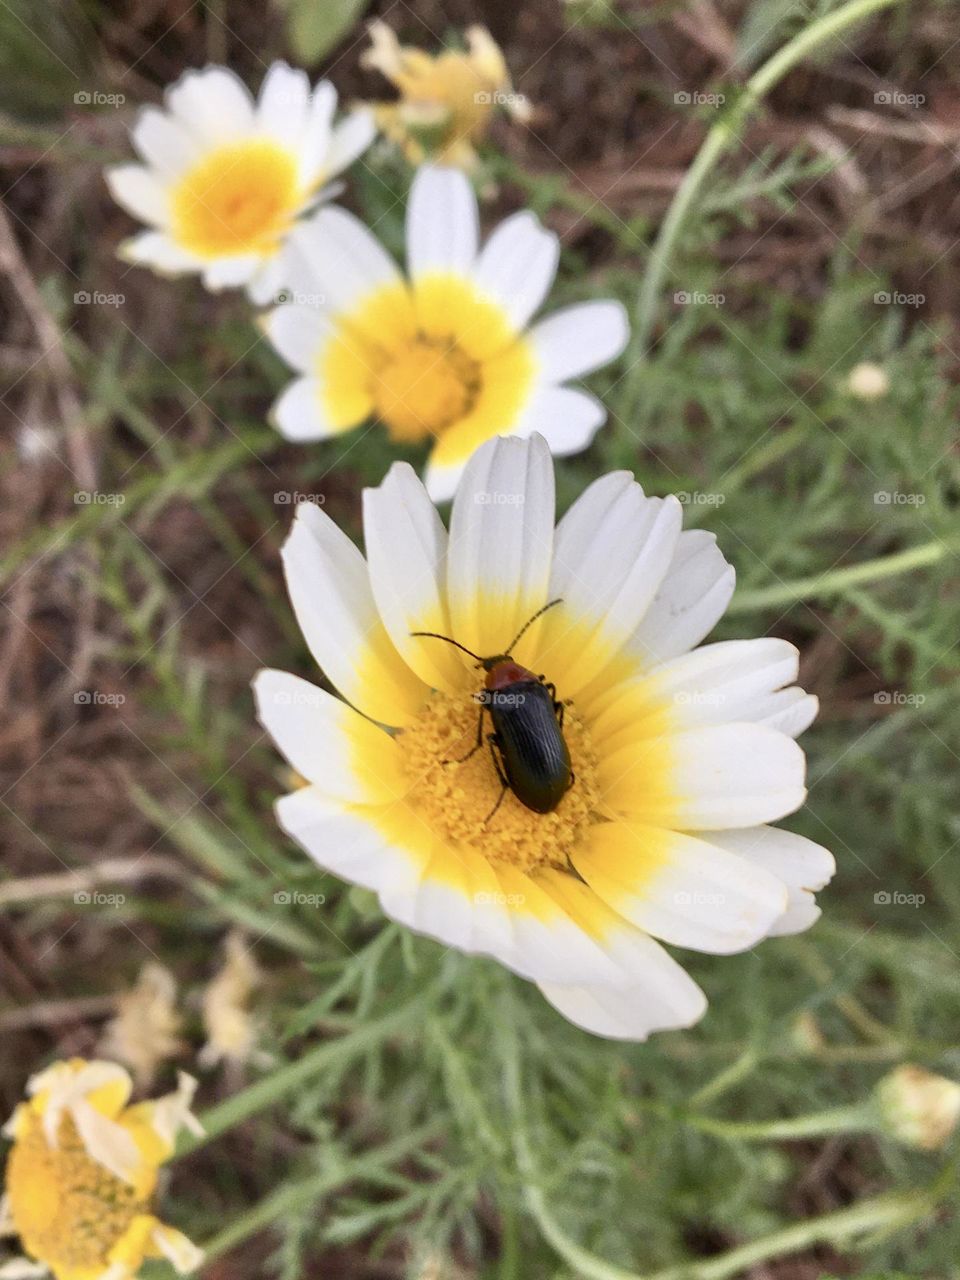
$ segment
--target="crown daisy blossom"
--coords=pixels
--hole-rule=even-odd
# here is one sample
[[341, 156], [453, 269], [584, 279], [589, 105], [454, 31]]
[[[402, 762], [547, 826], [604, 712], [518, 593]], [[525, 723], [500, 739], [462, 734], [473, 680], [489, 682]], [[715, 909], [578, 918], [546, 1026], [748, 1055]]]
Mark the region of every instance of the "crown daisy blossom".
[[180, 1232], [162, 1223], [150, 1210], [159, 1167], [171, 1156], [180, 1127], [203, 1132], [189, 1109], [196, 1081], [181, 1073], [178, 1091], [156, 1100], [127, 1106], [132, 1087], [130, 1075], [115, 1063], [74, 1059], [55, 1063], [28, 1081], [29, 1100], [18, 1106], [3, 1132], [13, 1141], [6, 1168], [6, 1193], [0, 1206], [0, 1231], [18, 1235], [31, 1260], [12, 1264], [5, 1274], [38, 1275], [46, 1269], [58, 1280], [131, 1280], [146, 1259], [165, 1257], [183, 1275], [201, 1265], [202, 1253]]
[[151, 227], [120, 245], [120, 256], [130, 262], [151, 266], [161, 274], [200, 273], [208, 289], [246, 286], [253, 302], [265, 305], [283, 286], [283, 244], [296, 219], [322, 196], [322, 187], [356, 160], [372, 141], [376, 128], [370, 112], [355, 112], [334, 126], [337, 93], [332, 84], [322, 80], [311, 93], [307, 74], [278, 61], [268, 69], [257, 102], [236, 75], [220, 65], [186, 72], [166, 93], [166, 109], [145, 107], [132, 131], [132, 142], [145, 163], [117, 166], [105, 172], [109, 189], [119, 204]]
[[[301, 504], [282, 556], [293, 607], [312, 654], [345, 702], [288, 673], [263, 670], [254, 681], [260, 721], [306, 785], [277, 801], [278, 823], [324, 869], [376, 892], [387, 915], [454, 948], [491, 956], [532, 982], [569, 1021], [597, 1035], [642, 1041], [652, 1031], [689, 1026], [705, 1013], [705, 995], [660, 943], [717, 954], [741, 952], [767, 936], [807, 929], [820, 915], [811, 893], [829, 880], [835, 865], [829, 852], [803, 837], [766, 825], [797, 809], [805, 799], [803, 753], [793, 739], [816, 716], [817, 700], [792, 684], [799, 660], [794, 646], [771, 637], [698, 646], [729, 603], [734, 575], [708, 532], [681, 530], [682, 507], [675, 498], [647, 497], [627, 472], [611, 473], [591, 484], [554, 529], [554, 475], [546, 441], [537, 437], [488, 441], [469, 462], [453, 504], [449, 535], [410, 466], [396, 463], [381, 486], [364, 493], [365, 555], [313, 504]], [[483, 742], [497, 711], [506, 730]]]
[[401, 46], [394, 31], [382, 20], [369, 23], [371, 46], [361, 57], [361, 65], [380, 72], [399, 90], [398, 102], [371, 103], [376, 123], [386, 138], [398, 146], [411, 164], [419, 165], [429, 158], [472, 171], [479, 160], [474, 146], [486, 134], [495, 107], [502, 104], [513, 118], [525, 123], [531, 115], [525, 96], [514, 92], [503, 53], [486, 28], [475, 25], [465, 30], [466, 51], [446, 50], [435, 56], [413, 46]]
[[467, 178], [457, 170], [427, 166], [417, 171], [406, 214], [407, 279], [375, 238], [355, 217], [338, 208], [324, 208], [291, 235], [291, 272], [318, 305], [284, 305], [268, 313], [263, 324], [275, 348], [299, 374], [273, 407], [273, 422], [286, 438], [306, 442], [342, 433], [374, 415], [397, 442], [433, 441], [425, 483], [437, 502], [451, 497], [466, 461], [480, 444], [498, 434], [526, 436], [539, 430], [557, 455], [574, 453], [586, 448], [607, 414], [597, 398], [561, 384], [610, 362], [623, 350], [629, 334], [626, 313], [617, 301], [592, 301], [563, 308], [527, 328], [554, 281], [559, 255], [558, 239], [525, 210], [505, 219], [479, 250], [477, 201]]

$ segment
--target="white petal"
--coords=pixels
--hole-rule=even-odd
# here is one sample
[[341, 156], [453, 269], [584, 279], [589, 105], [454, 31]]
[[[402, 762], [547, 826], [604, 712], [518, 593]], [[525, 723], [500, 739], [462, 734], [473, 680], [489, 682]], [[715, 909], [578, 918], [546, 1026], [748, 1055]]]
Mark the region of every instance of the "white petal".
[[630, 640], [627, 649], [643, 665], [656, 665], [693, 648], [711, 631], [725, 611], [735, 588], [735, 570], [726, 561], [716, 544], [715, 535], [703, 530], [688, 530], [680, 534], [671, 563], [652, 603]]
[[606, 410], [600, 401], [587, 393], [577, 389], [545, 384], [537, 388], [517, 425], [508, 431], [505, 423], [504, 432], [525, 438], [536, 432], [543, 436], [554, 456], [564, 456], [581, 451], [587, 447], [606, 418]]
[[[540, 436], [527, 441], [500, 437], [482, 446], [468, 463], [452, 508], [449, 543], [447, 589], [452, 637], [481, 656], [500, 653], [535, 612], [547, 602], [555, 508], [553, 464], [546, 445]], [[533, 642], [540, 626], [539, 621], [529, 630], [519, 652], [534, 651]]]
[[259, 255], [247, 255], [220, 258], [208, 264], [203, 271], [203, 280], [206, 287], [215, 292], [227, 288], [238, 287], [247, 284], [259, 269], [262, 259]]
[[766, 936], [787, 907], [787, 888], [774, 874], [725, 850], [705, 839], [637, 824], [607, 823], [592, 828], [586, 848], [576, 855], [575, 866], [584, 879], [610, 907], [638, 927], [668, 943], [719, 955], [745, 950]]
[[530, 336], [541, 364], [542, 375], [550, 382], [560, 382], [578, 377], [608, 363], [623, 352], [629, 337], [629, 324], [625, 308], [616, 301], [596, 301], [570, 306], [553, 313], [532, 327]]
[[348, 428], [335, 428], [323, 412], [321, 396], [321, 384], [318, 378], [302, 376], [293, 380], [280, 395], [270, 411], [269, 417], [271, 422], [285, 439], [300, 442], [314, 441], [327, 438]]
[[770, 698], [765, 715], [758, 721], [791, 737], [796, 738], [810, 726], [816, 717], [819, 707], [819, 701], [815, 695], [808, 694], [800, 687], [794, 686], [777, 692]]
[[[689, 980], [698, 996], [672, 990], [667, 983], [657, 985], [662, 976], [651, 966], [649, 984], [626, 989], [595, 986], [565, 986], [554, 983], [537, 983], [540, 991], [550, 1004], [568, 1021], [591, 1034], [609, 1039], [642, 1042], [655, 1032], [690, 1027], [698, 1021], [706, 1010], [706, 1000], [699, 988]], [[669, 959], [661, 947], [657, 949], [664, 958]]]
[[395, 647], [421, 679], [434, 688], [451, 691], [462, 687], [463, 663], [458, 651], [438, 640], [411, 638], [412, 631], [427, 630], [450, 636], [450, 621], [445, 602], [447, 535], [442, 522], [425, 489], [408, 463], [395, 463], [380, 487], [363, 492], [364, 537], [372, 590], [377, 607]]
[[409, 785], [400, 780], [399, 748], [387, 734], [342, 701], [297, 676], [267, 668], [259, 672], [253, 683], [258, 719], [292, 767], [327, 797], [359, 803], [385, 803], [405, 795]]
[[787, 911], [771, 927], [770, 936], [798, 933], [810, 927], [822, 914], [814, 900], [813, 893], [824, 887], [832, 878], [836, 868], [834, 857], [828, 850], [808, 839], [788, 831], [768, 826], [718, 832], [710, 836], [712, 843], [774, 874], [788, 887]]
[[256, 270], [247, 281], [247, 294], [254, 306], [262, 307], [275, 302], [286, 284], [289, 261], [285, 244], [279, 251], [259, 260]]
[[612, 473], [593, 483], [573, 505], [557, 527], [549, 598], [561, 598], [564, 603], [547, 616], [539, 654], [542, 665], [566, 696], [575, 696], [620, 652], [640, 622], [667, 571], [681, 530], [682, 508], [675, 498], [648, 498], [627, 472]]
[[254, 128], [254, 109], [252, 97], [240, 78], [225, 67], [209, 66], [200, 70], [189, 70], [166, 93], [167, 104], [174, 118], [185, 130], [198, 137], [208, 146], [218, 146], [248, 136]]
[[292, 368], [302, 373], [314, 373], [319, 367], [326, 344], [334, 331], [332, 323], [328, 315], [316, 308], [292, 304], [284, 304], [270, 311], [262, 320], [262, 325], [273, 346]]
[[304, 270], [304, 288], [324, 297], [324, 307], [334, 312], [350, 311], [364, 298], [382, 286], [399, 282], [401, 278], [396, 265], [379, 242], [359, 219], [336, 207], [324, 207], [292, 231], [290, 238], [291, 252], [298, 256]]
[[468, 273], [476, 258], [479, 232], [477, 202], [469, 180], [460, 170], [426, 165], [418, 170], [412, 185], [407, 209], [406, 228], [407, 261], [411, 279], [430, 271], [452, 272], [461, 276]]
[[405, 867], [411, 863], [410, 854], [390, 845], [379, 831], [364, 818], [362, 809], [350, 809], [324, 795], [317, 787], [308, 786], [282, 797], [276, 802], [275, 810], [280, 827], [301, 845], [308, 854], [321, 868], [362, 887], [376, 891], [391, 865]]
[[156, 174], [143, 165], [128, 164], [113, 167], [105, 171], [105, 179], [113, 198], [132, 215], [153, 226], [161, 227], [169, 218], [169, 206], [167, 190]]
[[328, 169], [332, 123], [337, 101], [337, 91], [330, 81], [323, 80], [317, 83], [312, 95], [303, 138], [300, 177], [304, 186], [310, 186], [320, 181], [332, 171]]
[[796, 677], [799, 666], [799, 654], [794, 644], [772, 637], [727, 641], [703, 646], [656, 669], [649, 681], [652, 698], [671, 706], [671, 723], [683, 727], [744, 721], [761, 723], [779, 709], [777, 692]]
[[419, 710], [429, 690], [401, 660], [383, 628], [371, 591], [365, 560], [349, 538], [312, 503], [299, 503], [292, 531], [283, 548], [282, 555], [289, 593], [301, 629], [315, 659], [328, 678], [348, 701], [377, 722], [395, 726], [404, 724]]
[[323, 166], [324, 175], [329, 178], [338, 174], [345, 170], [367, 150], [376, 135], [376, 124], [372, 112], [365, 110], [357, 110], [348, 114], [333, 130]]
[[598, 771], [606, 802], [619, 812], [630, 813], [653, 825], [682, 830], [722, 830], [775, 821], [800, 807], [806, 796], [804, 785], [805, 760], [803, 751], [788, 736], [754, 724], [720, 724], [657, 736], [616, 750], [603, 758]]
[[129, 263], [149, 266], [161, 275], [173, 275], [200, 270], [204, 265], [203, 261], [194, 255], [180, 248], [164, 231], [145, 231], [123, 242], [118, 249], [118, 257]]
[[476, 263], [473, 274], [476, 284], [483, 292], [501, 305], [515, 328], [521, 331], [544, 300], [554, 280], [559, 259], [559, 240], [553, 233], [543, 228], [532, 213], [523, 211], [510, 216], [496, 228], [486, 243]]
[[290, 68], [285, 62], [279, 61], [272, 64], [265, 77], [260, 92], [256, 113], [259, 129], [291, 149], [299, 148], [306, 127], [310, 95], [310, 83], [305, 71]]
[[131, 132], [131, 139], [134, 146], [146, 162], [166, 179], [177, 177], [201, 158], [203, 151], [202, 143], [188, 128], [156, 107], [147, 107], [142, 109]]

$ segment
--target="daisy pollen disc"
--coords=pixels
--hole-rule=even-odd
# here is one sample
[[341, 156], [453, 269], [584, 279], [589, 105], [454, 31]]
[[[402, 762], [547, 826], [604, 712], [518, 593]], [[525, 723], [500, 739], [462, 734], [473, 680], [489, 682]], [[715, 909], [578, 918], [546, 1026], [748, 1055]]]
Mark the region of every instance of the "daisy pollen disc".
[[[528, 980], [571, 1022], [597, 1035], [640, 1041], [654, 1031], [692, 1025], [706, 1010], [705, 995], [662, 944], [722, 955], [751, 948], [766, 937], [806, 930], [820, 915], [813, 896], [834, 871], [831, 853], [809, 840], [769, 825], [800, 807], [805, 799], [803, 753], [794, 740], [816, 716], [817, 700], [795, 685], [799, 656], [793, 645], [772, 637], [701, 644], [727, 607], [735, 576], [708, 532], [684, 529], [678, 499], [651, 497], [625, 471], [603, 476], [587, 488], [555, 527], [553, 466], [545, 440], [491, 439], [469, 460], [454, 498], [448, 531], [412, 467], [396, 463], [381, 486], [364, 492], [365, 554], [314, 504], [301, 504], [282, 555], [292, 604], [312, 654], [342, 699], [282, 671], [262, 671], [254, 681], [259, 718], [304, 784], [277, 802], [278, 822], [322, 868], [376, 892], [386, 915], [451, 947], [492, 957]], [[574, 781], [545, 813], [526, 806], [501, 780], [502, 758], [477, 733], [483, 675], [479, 666], [555, 686]]]
[[540, 815], [524, 805], [508, 790], [504, 794], [485, 742], [481, 750], [471, 752], [477, 737], [478, 706], [471, 698], [435, 692], [419, 716], [399, 734], [405, 771], [410, 780], [409, 800], [429, 825], [450, 843], [473, 848], [494, 863], [527, 872], [548, 865], [564, 871], [569, 870], [569, 858], [593, 813], [599, 799], [596, 760], [588, 732], [571, 705], [566, 708], [564, 734], [570, 754], [575, 781], [552, 812]]

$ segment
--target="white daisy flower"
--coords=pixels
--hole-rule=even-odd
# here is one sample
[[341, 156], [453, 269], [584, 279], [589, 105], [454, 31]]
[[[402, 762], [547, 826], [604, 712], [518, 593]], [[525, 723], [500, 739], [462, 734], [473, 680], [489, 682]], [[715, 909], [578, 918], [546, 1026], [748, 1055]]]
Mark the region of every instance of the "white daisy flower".
[[[660, 943], [722, 955], [748, 949], [767, 936], [805, 930], [820, 914], [811, 896], [834, 872], [831, 853], [803, 837], [768, 826], [804, 803], [804, 754], [792, 739], [815, 718], [817, 700], [795, 686], [798, 651], [784, 640], [765, 638], [699, 645], [729, 603], [735, 576], [707, 531], [681, 529], [682, 506], [676, 499], [647, 497], [627, 472], [611, 473], [593, 483], [554, 529], [554, 476], [545, 440], [488, 441], [468, 464], [453, 505], [449, 535], [410, 466], [396, 463], [381, 486], [364, 493], [365, 556], [314, 504], [301, 505], [282, 556], [294, 610], [315, 659], [345, 701], [283, 671], [263, 670], [254, 681], [260, 720], [306, 785], [278, 800], [278, 822], [321, 867], [376, 892], [387, 915], [450, 946], [491, 956], [530, 981], [572, 1022], [600, 1036], [640, 1040], [655, 1030], [691, 1026], [705, 1011], [705, 996]], [[513, 766], [501, 743], [476, 745], [484, 671], [456, 645], [417, 631], [448, 637], [481, 658], [509, 653], [513, 671], [487, 661], [486, 686], [504, 691], [504, 676], [534, 681], [521, 689], [543, 711], [542, 679], [555, 688], [569, 768], [560, 754], [538, 764], [563, 784], [543, 813], [530, 808], [498, 775]]]
[[395, 441], [434, 440], [426, 477], [428, 491], [437, 502], [451, 497], [467, 460], [480, 444], [498, 434], [526, 437], [538, 430], [558, 456], [578, 452], [588, 445], [607, 414], [597, 398], [561, 384], [608, 363], [622, 351], [629, 335], [625, 311], [617, 301], [595, 301], [566, 307], [529, 326], [554, 281], [559, 255], [559, 239], [526, 210], [504, 220], [479, 248], [477, 200], [467, 178], [458, 170], [428, 166], [419, 169], [412, 186], [406, 217], [407, 277], [403, 276], [374, 235], [354, 217], [339, 208], [325, 207], [293, 232], [290, 243], [291, 276], [308, 305], [283, 305], [265, 317], [265, 329], [278, 351], [300, 375], [285, 390], [272, 410], [275, 425], [289, 439], [308, 442], [345, 432], [370, 417], [379, 418]]
[[166, 109], [144, 108], [132, 133], [132, 142], [145, 163], [122, 165], [106, 171], [110, 192], [125, 209], [151, 227], [122, 244], [119, 256], [167, 275], [198, 271], [210, 290], [244, 285], [255, 303], [265, 305], [284, 284], [282, 247], [297, 218], [321, 196], [324, 185], [349, 166], [367, 148], [376, 130], [371, 113], [358, 111], [333, 125], [338, 94], [331, 83], [321, 80], [312, 92], [307, 74], [277, 61], [267, 72], [257, 101], [235, 74], [220, 65], [186, 72], [166, 93]]

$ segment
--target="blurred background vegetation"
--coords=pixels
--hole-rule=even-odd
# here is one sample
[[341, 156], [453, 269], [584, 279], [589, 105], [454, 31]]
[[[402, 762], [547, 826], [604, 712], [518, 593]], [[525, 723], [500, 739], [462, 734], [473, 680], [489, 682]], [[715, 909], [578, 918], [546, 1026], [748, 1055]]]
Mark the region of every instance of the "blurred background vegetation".
[[[748, 118], [737, 112], [748, 76], [772, 53], [834, 7], [828, 0], [550, 0], [528, 5], [459, 0], [294, 0], [270, 9], [242, 0], [14, 0], [0, 7], [0, 292], [8, 319], [0, 346], [4, 430], [0, 444], [0, 802], [4, 878], [0, 885], [0, 1101], [11, 1110], [28, 1074], [54, 1056], [94, 1055], [118, 1001], [149, 961], [174, 974], [185, 1021], [158, 1075], [197, 1071], [212, 1139], [180, 1160], [164, 1215], [211, 1248], [206, 1275], [445, 1280], [628, 1276], [956, 1280], [960, 1245], [953, 1152], [917, 1154], [881, 1136], [826, 1131], [792, 1138], [730, 1129], [859, 1103], [887, 1070], [907, 1061], [960, 1076], [960, 809], [957, 381], [960, 115], [956, 4], [915, 0], [849, 30], [791, 71]], [[787, 824], [833, 849], [839, 870], [815, 930], [735, 958], [683, 957], [712, 1002], [701, 1026], [631, 1047], [594, 1040], [562, 1022], [524, 982], [384, 922], [373, 900], [321, 874], [276, 831], [270, 804], [288, 780], [254, 720], [248, 681], [263, 664], [314, 674], [286, 603], [278, 561], [294, 491], [321, 494], [329, 515], [358, 532], [360, 487], [380, 481], [393, 457], [380, 431], [309, 449], [283, 444], [264, 416], [286, 377], [241, 295], [208, 296], [194, 280], [164, 281], [113, 256], [132, 224], [105, 194], [102, 165], [128, 157], [131, 117], [187, 67], [224, 60], [255, 87], [275, 56], [332, 76], [344, 101], [388, 96], [359, 60], [372, 16], [431, 51], [477, 20], [490, 26], [535, 114], [527, 126], [499, 120], [484, 150], [485, 221], [528, 203], [563, 239], [557, 302], [610, 294], [634, 309], [657, 231], [710, 126], [727, 121], [734, 140], [685, 219], [662, 280], [648, 358], [635, 346], [593, 381], [612, 418], [588, 453], [559, 465], [562, 506], [605, 469], [629, 467], [650, 492], [686, 494], [689, 522], [712, 529], [738, 572], [738, 595], [716, 638], [772, 633], [795, 641], [823, 714], [808, 736], [810, 804]], [[260, 1047], [246, 1060], [197, 1067], [203, 996], [237, 927], [261, 971], [253, 999]], [[382, 146], [352, 173], [345, 199], [399, 249], [408, 170]], [[868, 396], [849, 373], [865, 360], [882, 368], [881, 394]], [[773, 1236], [773, 1248], [726, 1263], [730, 1250]], [[791, 1223], [841, 1223], [789, 1238]]]

